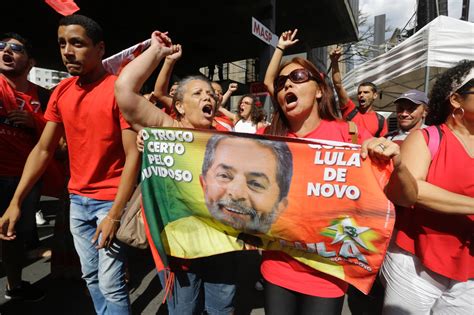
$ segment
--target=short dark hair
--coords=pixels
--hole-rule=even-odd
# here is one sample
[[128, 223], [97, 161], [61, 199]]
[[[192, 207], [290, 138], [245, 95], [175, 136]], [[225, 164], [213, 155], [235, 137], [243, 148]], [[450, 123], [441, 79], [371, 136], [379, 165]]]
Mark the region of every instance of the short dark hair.
[[94, 45], [104, 40], [103, 33], [103, 29], [97, 22], [90, 18], [82, 15], [76, 14], [71, 15], [62, 17], [59, 22], [59, 26], [79, 25], [85, 29], [87, 36], [93, 41]]
[[[451, 93], [453, 88], [453, 84], [457, 83], [460, 84], [465, 77], [474, 67], [474, 60], [461, 60], [460, 62], [440, 75], [434, 84], [430, 92], [428, 108], [428, 113], [426, 119], [427, 125], [438, 125], [444, 123], [453, 110], [449, 99]], [[471, 80], [457, 90], [457, 92], [464, 92], [470, 89], [474, 85], [474, 80]]]
[[[255, 138], [246, 138], [256, 142], [260, 145], [271, 150], [275, 156], [277, 161], [276, 178], [280, 190], [279, 197], [279, 202], [288, 195], [293, 172], [293, 161], [292, 154], [286, 142], [278, 141], [273, 141]], [[234, 136], [217, 134], [209, 139], [206, 146], [206, 150], [202, 167], [202, 174], [204, 178], [214, 162], [216, 149], [220, 141], [231, 138], [238, 138]]]
[[371, 87], [373, 93], [377, 93], [377, 87], [374, 83], [370, 82], [362, 82], [361, 84], [360, 82], [358, 89], [362, 86], [367, 86]]
[[13, 32], [5, 32], [0, 35], [0, 40], [4, 41], [5, 40], [10, 39], [14, 39], [18, 41], [23, 45], [26, 52], [29, 58], [34, 58], [36, 54], [32, 45], [30, 41], [25, 37], [17, 33]]

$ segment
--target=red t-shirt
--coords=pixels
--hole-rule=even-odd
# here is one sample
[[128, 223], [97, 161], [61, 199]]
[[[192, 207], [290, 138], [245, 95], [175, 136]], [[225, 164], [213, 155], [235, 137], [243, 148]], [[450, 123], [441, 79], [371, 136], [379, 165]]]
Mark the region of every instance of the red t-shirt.
[[[261, 267], [261, 272], [264, 278], [271, 283], [288, 289], [294, 291], [308, 295], [329, 298], [339, 297], [345, 294], [347, 290], [348, 284], [342, 280], [318, 271], [294, 259], [290, 256], [280, 251], [264, 251]], [[344, 142], [351, 142], [348, 123], [343, 121], [326, 121], [322, 120], [316, 129], [301, 138], [306, 138], [330, 140]], [[372, 137], [365, 129], [359, 128], [358, 133], [359, 143]], [[288, 136], [294, 138], [295, 134], [290, 133]], [[262, 129], [258, 129], [257, 133], [262, 133]]]
[[[470, 279], [474, 279], [474, 215], [456, 215], [444, 214], [426, 210], [415, 207], [397, 226], [399, 231], [396, 237], [397, 245], [418, 257], [424, 266], [437, 273], [451, 279], [464, 282]], [[474, 198], [474, 184], [473, 180], [474, 168], [474, 158], [470, 157], [460, 142], [448, 127], [444, 123], [441, 127], [443, 135], [440, 142], [438, 150], [431, 161], [426, 180], [427, 182], [454, 193]], [[424, 133], [426, 141], [428, 136]]]
[[70, 169], [71, 176], [68, 187], [70, 192], [76, 194], [100, 200], [114, 200], [118, 187], [125, 160], [125, 155], [122, 143], [121, 130], [130, 127], [121, 115], [114, 96], [114, 84], [117, 76], [107, 74], [99, 80], [93, 83], [81, 86], [77, 83], [78, 77], [69, 78], [62, 81], [56, 88], [51, 96], [45, 115], [46, 120], [63, 124], [68, 146]]
[[[31, 84], [27, 93], [18, 92], [10, 86], [4, 76], [0, 74], [0, 176], [21, 176], [25, 162], [30, 152], [36, 144], [40, 136], [45, 125], [45, 122], [38, 97], [36, 85]], [[31, 112], [35, 122], [35, 128], [25, 128], [12, 123], [7, 117], [8, 113], [13, 110], [21, 110]]]
[[[377, 117], [377, 113], [375, 111], [371, 111], [364, 114], [360, 113], [351, 99], [349, 99], [348, 103], [343, 107], [341, 109], [343, 118], [346, 119], [348, 118], [349, 114], [355, 110], [357, 111], [356, 115], [351, 119], [359, 127], [366, 129], [372, 136], [376, 136], [376, 134], [379, 129], [379, 121]], [[388, 131], [387, 121], [384, 119], [383, 127], [378, 136], [379, 137], [384, 136]]]
[[217, 130], [224, 131], [232, 131], [233, 127], [233, 122], [228, 117], [224, 115], [219, 112], [217, 112], [214, 118], [215, 124], [214, 124]]

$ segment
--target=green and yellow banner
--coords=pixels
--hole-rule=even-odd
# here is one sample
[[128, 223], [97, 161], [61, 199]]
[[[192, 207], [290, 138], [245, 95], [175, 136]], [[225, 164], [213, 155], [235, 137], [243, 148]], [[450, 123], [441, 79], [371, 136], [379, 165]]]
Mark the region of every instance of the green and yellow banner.
[[370, 290], [384, 257], [393, 228], [395, 216], [393, 204], [384, 195], [383, 188], [389, 179], [391, 168], [382, 168], [360, 157], [360, 146], [334, 142], [182, 129], [149, 129], [144, 130], [145, 147], [141, 172], [144, 209], [151, 246], [158, 264], [167, 265], [167, 255], [182, 258], [197, 258], [239, 250], [257, 249], [282, 251], [308, 266], [346, 281], [366, 293]]

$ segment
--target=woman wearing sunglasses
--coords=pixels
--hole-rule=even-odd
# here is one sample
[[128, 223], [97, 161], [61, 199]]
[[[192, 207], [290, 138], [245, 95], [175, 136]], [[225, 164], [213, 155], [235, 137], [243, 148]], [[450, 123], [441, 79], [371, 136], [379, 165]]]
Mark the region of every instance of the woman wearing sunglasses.
[[[272, 120], [272, 124], [264, 130], [265, 134], [291, 137], [320, 139], [347, 142], [351, 142], [348, 123], [339, 119], [335, 111], [335, 105], [332, 91], [321, 74], [312, 63], [305, 59], [296, 58], [280, 66], [284, 50], [298, 41], [295, 37], [298, 30], [284, 32], [281, 36], [266, 73], [264, 82], [274, 100], [275, 109]], [[265, 314], [340, 314], [343, 306], [344, 296], [348, 285], [344, 281], [315, 270], [295, 260], [285, 253], [277, 251], [264, 251], [262, 260], [261, 271], [265, 280]], [[359, 143], [372, 136], [366, 131], [359, 128], [358, 137]]]

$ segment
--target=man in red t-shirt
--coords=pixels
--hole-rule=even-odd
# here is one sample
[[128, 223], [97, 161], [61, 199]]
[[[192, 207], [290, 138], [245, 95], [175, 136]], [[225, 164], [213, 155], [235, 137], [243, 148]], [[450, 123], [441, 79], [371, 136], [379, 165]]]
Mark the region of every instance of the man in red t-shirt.
[[130, 303], [125, 278], [125, 268], [124, 245], [114, 239], [119, 225], [122, 210], [131, 194], [137, 178], [139, 155], [135, 145], [136, 134], [124, 120], [115, 101], [114, 90], [116, 76], [107, 73], [102, 64], [105, 48], [102, 29], [96, 22], [82, 15], [71, 15], [60, 19], [58, 31], [58, 41], [63, 61], [68, 71], [73, 77], [63, 80], [56, 88], [51, 96], [45, 116], [47, 123], [38, 143], [29, 155], [22, 177], [10, 205], [5, 214], [0, 220], [0, 238], [10, 240], [15, 238], [15, 224], [20, 214], [19, 206], [24, 196], [39, 178], [53, 156], [56, 147], [61, 136], [65, 134], [68, 145], [70, 164], [70, 180], [68, 186], [71, 197], [70, 215], [71, 231], [76, 249], [80, 259], [84, 279], [87, 285], [97, 314], [130, 314]]
[[[34, 55], [31, 44], [22, 36], [16, 33], [5, 33], [0, 36], [0, 215], [4, 214], [12, 198], [21, 176], [28, 155], [38, 140], [45, 125], [41, 105], [45, 106], [47, 102], [47, 92], [27, 80], [27, 76], [34, 64]], [[36, 229], [35, 214], [40, 198], [40, 185], [34, 185], [29, 193], [25, 195], [21, 208], [22, 215], [17, 223], [18, 237], [12, 241], [2, 241], [2, 248], [3, 264], [7, 277], [7, 289], [5, 295], [7, 299], [20, 299], [28, 301], [36, 301], [44, 298], [44, 293], [22, 280], [22, 268], [25, 244], [39, 242]], [[43, 94], [46, 99], [40, 99]]]
[[342, 79], [339, 68], [338, 61], [342, 53], [342, 49], [338, 47], [330, 53], [332, 72], [332, 78], [334, 86], [338, 96], [339, 103], [343, 118], [349, 121], [354, 121], [359, 126], [361, 126], [368, 130], [373, 136], [378, 137], [384, 136], [388, 131], [387, 123], [384, 117], [373, 110], [373, 105], [378, 96], [377, 87], [371, 82], [364, 82], [359, 85], [358, 90], [358, 101], [359, 105], [357, 108], [349, 97], [346, 91], [342, 85]]

